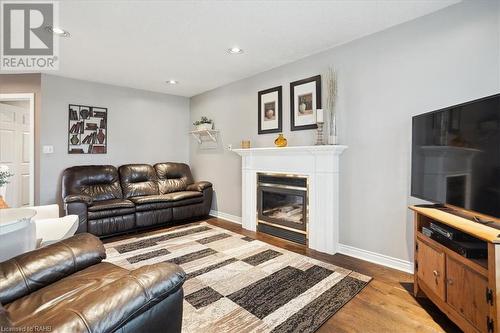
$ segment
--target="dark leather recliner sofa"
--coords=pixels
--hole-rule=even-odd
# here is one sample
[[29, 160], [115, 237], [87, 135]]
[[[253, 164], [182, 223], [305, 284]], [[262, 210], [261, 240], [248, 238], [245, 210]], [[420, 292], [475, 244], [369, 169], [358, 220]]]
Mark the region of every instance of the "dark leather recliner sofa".
[[96, 237], [87, 233], [83, 233], [54, 244], [23, 254], [4, 262], [0, 263], [0, 332], [52, 332], [56, 333], [79, 332], [105, 333], [112, 332], [129, 332], [174, 333], [181, 332], [182, 321], [183, 285], [186, 275], [179, 266], [168, 263], [150, 264], [131, 271], [103, 261], [106, 255], [102, 242]]
[[193, 218], [207, 216], [210, 210], [213, 192], [211, 183], [206, 181], [194, 182], [189, 166], [184, 163], [158, 163], [153, 166], [146, 164], [133, 164], [123, 165], [118, 168], [108, 165], [75, 166], [64, 170], [62, 178], [62, 194], [66, 213], [79, 215], [79, 225], [77, 233], [86, 232], [99, 236], [110, 236], [133, 230], [157, 226]]

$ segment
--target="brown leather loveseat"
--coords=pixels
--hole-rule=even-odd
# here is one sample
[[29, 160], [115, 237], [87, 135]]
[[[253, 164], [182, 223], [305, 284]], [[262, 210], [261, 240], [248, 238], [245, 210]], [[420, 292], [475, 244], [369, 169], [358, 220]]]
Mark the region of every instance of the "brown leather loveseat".
[[79, 225], [77, 233], [88, 232], [98, 236], [108, 236], [133, 230], [156, 226], [197, 217], [202, 217], [209, 214], [212, 200], [212, 184], [206, 181], [194, 182], [189, 166], [184, 163], [158, 163], [153, 166], [146, 164], [131, 164], [120, 166], [118, 169], [110, 165], [77, 166], [66, 169], [63, 173], [62, 182], [62, 194], [66, 213], [79, 215]]
[[101, 262], [106, 256], [104, 247], [98, 238], [88, 233], [83, 233], [57, 243], [18, 256], [0, 264], [0, 332], [86, 332], [91, 333], [124, 332], [180, 332], [182, 324], [183, 283], [185, 279], [185, 273], [176, 265], [168, 263], [149, 265], [130, 271], [107, 262]]

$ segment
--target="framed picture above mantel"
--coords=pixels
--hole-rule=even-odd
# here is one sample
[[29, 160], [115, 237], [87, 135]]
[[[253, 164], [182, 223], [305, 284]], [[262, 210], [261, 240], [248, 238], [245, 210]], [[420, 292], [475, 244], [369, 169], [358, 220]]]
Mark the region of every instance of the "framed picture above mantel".
[[316, 116], [316, 110], [321, 108], [321, 75], [315, 76], [290, 83], [290, 110], [291, 130], [293, 131], [313, 129], [317, 129]]
[[258, 92], [258, 134], [278, 133], [282, 131], [282, 86], [278, 86], [273, 88], [268, 89]]

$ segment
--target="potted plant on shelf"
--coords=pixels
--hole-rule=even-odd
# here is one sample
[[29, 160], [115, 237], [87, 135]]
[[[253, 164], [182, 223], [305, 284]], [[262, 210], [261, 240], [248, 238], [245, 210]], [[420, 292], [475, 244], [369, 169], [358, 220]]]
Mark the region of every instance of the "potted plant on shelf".
[[9, 182], [9, 178], [13, 176], [14, 174], [10, 172], [8, 167], [5, 165], [0, 165], [0, 198], [3, 198], [5, 201], [6, 190], [6, 186]]
[[193, 125], [197, 128], [195, 129], [199, 131], [202, 130], [211, 130], [213, 127], [213, 120], [206, 118], [208, 117], [202, 116], [200, 120], [194, 122]]

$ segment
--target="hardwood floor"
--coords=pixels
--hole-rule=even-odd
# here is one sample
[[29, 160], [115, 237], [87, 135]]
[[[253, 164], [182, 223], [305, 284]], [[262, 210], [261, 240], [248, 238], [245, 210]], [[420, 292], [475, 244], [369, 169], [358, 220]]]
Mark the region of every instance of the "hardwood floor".
[[[372, 281], [353, 299], [321, 326], [317, 333], [370, 332], [393, 332], [397, 333], [418, 332], [462, 332], [459, 328], [444, 315], [439, 309], [426, 299], [415, 299], [412, 294], [413, 282], [413, 276], [403, 272], [340, 254], [330, 255], [311, 250], [303, 246], [293, 243], [259, 232], [253, 232], [242, 229], [240, 225], [216, 218], [208, 218], [206, 222], [219, 227], [269, 243], [276, 246], [334, 264], [373, 277]], [[149, 232], [154, 234], [164, 229]], [[108, 241], [116, 241], [116, 237]]]

